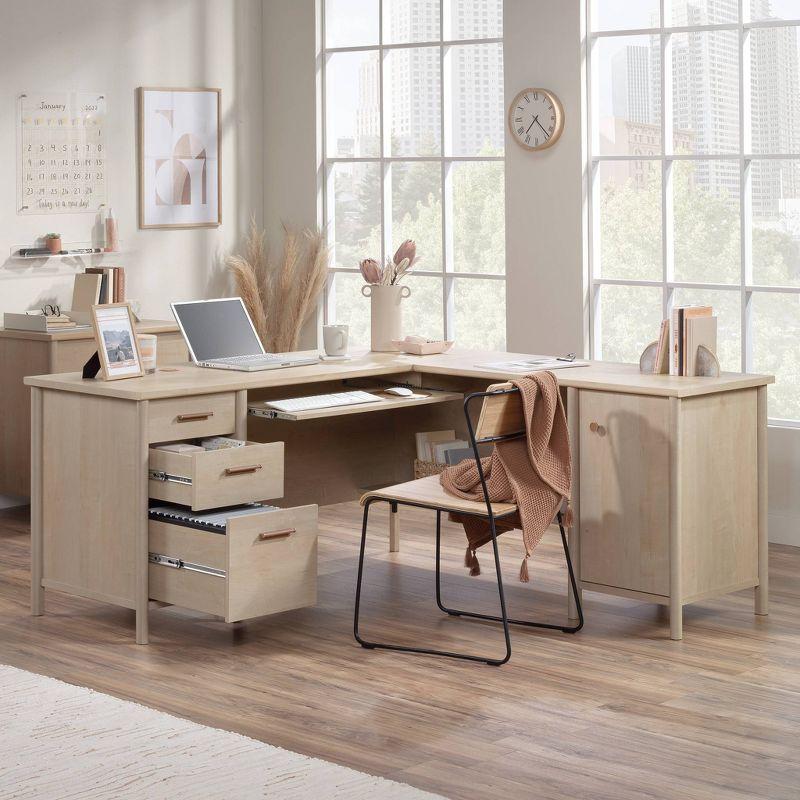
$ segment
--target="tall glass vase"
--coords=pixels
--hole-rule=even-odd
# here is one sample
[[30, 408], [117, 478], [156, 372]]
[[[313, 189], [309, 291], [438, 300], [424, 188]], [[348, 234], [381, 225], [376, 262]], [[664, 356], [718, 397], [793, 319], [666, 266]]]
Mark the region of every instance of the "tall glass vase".
[[369, 284], [362, 287], [362, 293], [365, 297], [369, 297], [371, 302], [371, 350], [378, 352], [396, 352], [398, 348], [393, 344], [393, 340], [399, 340], [402, 335], [402, 313], [401, 300], [410, 296], [410, 287], [398, 285], [387, 285]]

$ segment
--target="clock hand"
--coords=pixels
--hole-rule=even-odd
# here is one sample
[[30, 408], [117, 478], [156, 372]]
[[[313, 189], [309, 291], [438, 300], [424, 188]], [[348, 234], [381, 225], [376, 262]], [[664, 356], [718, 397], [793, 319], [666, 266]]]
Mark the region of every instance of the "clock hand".
[[549, 132], [545, 129], [544, 128], [538, 120], [538, 115], [534, 120], [539, 126], [542, 130], [544, 132], [545, 136], [549, 138]]
[[538, 115], [534, 117], [531, 123], [526, 131], [526, 135], [529, 132], [534, 123], [538, 123]]

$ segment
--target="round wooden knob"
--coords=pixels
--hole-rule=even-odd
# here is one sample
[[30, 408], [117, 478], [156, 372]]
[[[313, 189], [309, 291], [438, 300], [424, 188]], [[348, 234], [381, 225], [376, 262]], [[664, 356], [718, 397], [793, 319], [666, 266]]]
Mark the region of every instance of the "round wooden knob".
[[598, 429], [599, 428], [598, 423], [594, 421], [590, 423], [589, 428], [592, 433], [597, 433]]

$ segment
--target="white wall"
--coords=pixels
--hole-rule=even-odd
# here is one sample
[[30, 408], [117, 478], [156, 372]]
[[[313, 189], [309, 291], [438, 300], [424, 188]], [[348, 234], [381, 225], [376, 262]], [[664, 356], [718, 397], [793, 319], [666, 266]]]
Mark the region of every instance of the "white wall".
[[[108, 198], [117, 216], [124, 254], [105, 260], [127, 267], [128, 296], [141, 300], [146, 317], [169, 318], [169, 300], [212, 296], [223, 292], [227, 283], [220, 259], [237, 245], [251, 212], [263, 219], [262, 0], [3, 0], [0, 30], [0, 290], [0, 312], [21, 310], [50, 299], [69, 305], [74, 269], [55, 259], [43, 267], [6, 259], [13, 246], [27, 243], [55, 228], [67, 242], [91, 240], [95, 214], [62, 214], [23, 216], [16, 215], [16, 98], [23, 91], [87, 90], [105, 92], [108, 102]], [[218, 87], [222, 89], [222, 226], [218, 228], [168, 231], [137, 229], [135, 88], [141, 86]]]
[[507, 107], [519, 91], [528, 87], [544, 87], [554, 92], [564, 105], [565, 129], [555, 146], [540, 152], [530, 152], [517, 145], [506, 129], [506, 226], [508, 349], [516, 352], [562, 354], [570, 351], [584, 353], [584, 293], [582, 227], [583, 181], [583, 136], [581, 126], [581, 0], [504, 0], [504, 35], [505, 99]]
[[800, 429], [779, 427], [769, 428], [768, 446], [769, 458], [768, 485], [769, 493], [769, 535], [770, 541], [797, 546], [800, 546]]

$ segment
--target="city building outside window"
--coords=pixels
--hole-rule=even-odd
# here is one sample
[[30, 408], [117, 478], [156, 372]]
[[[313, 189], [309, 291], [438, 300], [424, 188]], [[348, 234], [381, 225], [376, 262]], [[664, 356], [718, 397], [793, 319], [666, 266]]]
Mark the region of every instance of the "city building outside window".
[[676, 304], [703, 303], [712, 304], [719, 319], [718, 354], [723, 370], [775, 373], [777, 382], [769, 391], [769, 417], [800, 424], [800, 190], [800, 2], [791, 0], [588, 0], [589, 204], [592, 351], [596, 358], [634, 362], [645, 345], [657, 337], [659, 323]]
[[369, 301], [362, 296], [358, 262], [368, 256], [384, 262], [404, 239], [415, 239], [420, 260], [407, 280], [411, 295], [404, 303], [404, 332], [457, 340], [458, 346], [505, 350], [505, 252], [502, 0], [323, 0], [323, 111], [324, 117], [323, 212], [333, 256], [325, 302], [325, 320], [349, 324], [354, 345], [369, 344]]

